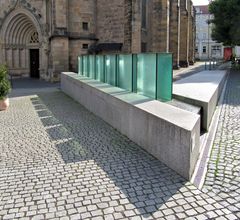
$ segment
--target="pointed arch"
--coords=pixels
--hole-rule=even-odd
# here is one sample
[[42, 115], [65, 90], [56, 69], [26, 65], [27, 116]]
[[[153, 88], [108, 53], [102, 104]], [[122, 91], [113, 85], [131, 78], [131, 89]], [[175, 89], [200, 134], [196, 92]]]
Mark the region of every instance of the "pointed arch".
[[9, 14], [7, 18], [5, 20], [2, 27], [1, 32], [1, 37], [3, 41], [3, 44], [26, 44], [26, 38], [23, 36], [28, 35], [33, 32], [37, 32], [39, 37], [39, 42], [43, 41], [42, 40], [42, 32], [39, 23], [38, 23], [33, 15], [29, 15], [29, 11], [22, 9], [18, 9]]
[[40, 22], [40, 18], [23, 6], [19, 6], [9, 11], [9, 12], [3, 20], [2, 25], [0, 31], [0, 39], [2, 46], [2, 54], [0, 54], [1, 61], [8, 64], [10, 71], [18, 73], [30, 74], [30, 49], [39, 49], [39, 64], [40, 62], [39, 70], [46, 71], [46, 64], [42, 63], [47, 60], [43, 47], [45, 36]]
[[6, 37], [12, 34], [16, 28], [17, 27], [21, 29], [21, 25], [23, 28], [27, 23], [29, 26], [29, 31], [31, 28], [35, 28], [38, 33], [40, 42], [43, 41], [43, 31], [41, 26], [36, 16], [26, 9], [22, 7], [19, 8], [17, 8], [10, 12], [7, 17], [3, 20], [3, 24], [0, 32], [0, 36], [1, 36], [3, 40], [6, 40], [5, 36]]

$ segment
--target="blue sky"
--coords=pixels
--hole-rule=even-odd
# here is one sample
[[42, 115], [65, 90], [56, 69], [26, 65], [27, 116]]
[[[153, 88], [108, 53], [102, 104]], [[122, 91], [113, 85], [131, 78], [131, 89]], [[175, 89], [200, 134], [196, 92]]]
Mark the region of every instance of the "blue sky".
[[192, 0], [193, 4], [196, 5], [206, 5], [210, 2], [207, 0]]

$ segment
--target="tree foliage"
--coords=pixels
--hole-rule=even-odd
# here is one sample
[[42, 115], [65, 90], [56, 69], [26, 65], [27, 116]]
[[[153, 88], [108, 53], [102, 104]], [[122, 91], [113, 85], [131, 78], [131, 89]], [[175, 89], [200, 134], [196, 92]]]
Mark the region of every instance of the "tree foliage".
[[217, 41], [220, 42], [224, 43], [224, 45], [234, 46], [236, 45], [240, 45], [240, 0], [216, 0], [211, 2], [209, 6], [209, 10], [211, 14], [213, 14], [214, 17], [211, 22], [214, 24], [213, 27], [212, 38]]
[[9, 81], [7, 77], [7, 69], [5, 65], [0, 65], [0, 100], [4, 99], [7, 96], [11, 89], [11, 86]]

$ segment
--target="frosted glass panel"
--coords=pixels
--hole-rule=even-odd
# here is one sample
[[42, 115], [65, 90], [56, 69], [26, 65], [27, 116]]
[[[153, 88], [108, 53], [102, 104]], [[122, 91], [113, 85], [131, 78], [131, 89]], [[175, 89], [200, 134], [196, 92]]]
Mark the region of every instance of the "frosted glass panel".
[[104, 68], [105, 64], [104, 63], [104, 56], [98, 55], [96, 57], [96, 80], [98, 80], [102, 82], [105, 82], [105, 75], [104, 71], [105, 73]]
[[132, 91], [132, 84], [133, 64], [133, 56], [131, 55], [119, 55], [118, 64], [118, 86], [126, 90]]
[[90, 55], [89, 58], [89, 77], [93, 79], [95, 79], [95, 56], [94, 55]]
[[88, 56], [83, 56], [83, 75], [87, 77], [88, 77], [89, 73], [88, 72], [89, 68], [87, 67], [89, 67], [88, 62]]
[[111, 85], [116, 86], [129, 91], [137, 93], [156, 99], [163, 101], [168, 101], [172, 99], [172, 73], [172, 54], [168, 53], [151, 53], [147, 54], [130, 54], [108, 55], [83, 55], [78, 57], [78, 74], [107, 83]]
[[157, 55], [158, 59], [157, 60], [158, 65], [157, 75], [158, 73], [157, 88], [157, 99], [159, 99], [162, 101], [170, 101], [172, 98], [172, 73], [173, 75], [172, 68], [172, 54], [167, 54], [162, 53], [164, 54], [159, 54]]
[[78, 74], [83, 75], [83, 61], [82, 56], [79, 56], [78, 59]]
[[155, 99], [156, 97], [156, 75], [157, 71], [156, 66], [157, 68], [156, 61], [156, 54], [139, 54], [137, 57], [137, 91], [138, 93]]
[[106, 79], [105, 77], [105, 82], [111, 85], [116, 86], [116, 82], [117, 76], [116, 78], [117, 71], [116, 73], [117, 69], [116, 63], [117, 59], [117, 56], [115, 55], [106, 55], [105, 58], [105, 73]]

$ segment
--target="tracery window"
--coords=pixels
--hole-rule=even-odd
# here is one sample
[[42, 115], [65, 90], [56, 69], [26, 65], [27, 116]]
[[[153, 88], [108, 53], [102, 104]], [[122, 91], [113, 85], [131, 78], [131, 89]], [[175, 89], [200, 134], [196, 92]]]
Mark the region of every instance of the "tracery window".
[[38, 32], [33, 32], [30, 38], [30, 43], [39, 43]]

